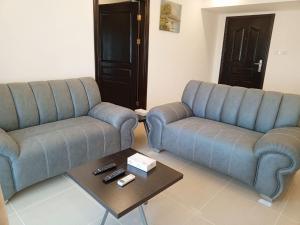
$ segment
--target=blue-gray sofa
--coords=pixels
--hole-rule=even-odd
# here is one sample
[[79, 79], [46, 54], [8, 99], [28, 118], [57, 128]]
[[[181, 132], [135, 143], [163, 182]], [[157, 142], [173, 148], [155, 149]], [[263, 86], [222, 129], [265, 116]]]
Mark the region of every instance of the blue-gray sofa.
[[0, 182], [6, 201], [17, 192], [35, 183], [63, 173], [69, 170], [90, 160], [97, 159], [109, 154], [131, 147], [134, 138], [133, 131], [137, 124], [136, 114], [131, 110], [115, 105], [101, 101], [100, 93], [96, 82], [91, 78], [76, 79], [22, 83], [0, 84]]
[[148, 138], [150, 146], [159, 150], [167, 150], [185, 158], [202, 164], [239, 180], [254, 187], [264, 198], [270, 201], [278, 197], [283, 191], [289, 177], [299, 169], [300, 163], [300, 95], [284, 94], [254, 89], [248, 89], [240, 87], [234, 87], [197, 81], [190, 81], [185, 88], [181, 102], [168, 104], [151, 109], [146, 119], [150, 129]]

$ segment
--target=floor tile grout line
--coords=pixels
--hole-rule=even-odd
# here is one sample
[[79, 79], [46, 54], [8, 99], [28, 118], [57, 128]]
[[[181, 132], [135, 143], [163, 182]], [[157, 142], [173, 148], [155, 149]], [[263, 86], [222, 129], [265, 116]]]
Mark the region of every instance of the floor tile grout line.
[[[35, 203], [33, 203], [27, 206], [22, 209], [18, 210], [21, 212], [22, 212], [29, 209], [33, 207], [44, 203], [49, 200], [58, 196], [70, 190], [76, 188], [74, 187], [70, 187], [66, 188], [66, 189], [55, 194], [42, 200]], [[13, 203], [10, 204], [14, 207], [12, 208], [16, 208], [13, 205]]]
[[25, 223], [22, 218], [19, 214], [18, 212], [12, 204], [11, 203], [11, 207], [14, 212], [15, 212], [16, 216], [22, 224], [23, 225], [25, 225]]
[[201, 213], [203, 209], [212, 201], [221, 193], [229, 186], [232, 181], [232, 179], [229, 179], [225, 185], [218, 191], [205, 203], [204, 203], [202, 207], [199, 208], [201, 209], [198, 209]]
[[200, 217], [200, 218], [209, 223], [212, 225], [217, 225], [215, 223], [211, 221], [201, 214]]
[[[280, 211], [275, 221], [274, 225], [277, 225], [279, 221], [281, 216], [282, 216], [284, 211], [286, 208], [288, 204], [288, 202], [290, 199], [290, 195], [286, 196], [287, 198], [287, 199], [284, 205]], [[291, 192], [293, 191], [293, 187], [290, 185], [288, 188], [287, 193], [291, 194], [288, 192], [292, 191]]]

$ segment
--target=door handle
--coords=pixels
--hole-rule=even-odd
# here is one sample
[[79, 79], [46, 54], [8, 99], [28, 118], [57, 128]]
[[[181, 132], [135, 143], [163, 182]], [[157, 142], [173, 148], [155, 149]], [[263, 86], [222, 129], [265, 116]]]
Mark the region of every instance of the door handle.
[[258, 69], [257, 72], [261, 72], [263, 64], [263, 60], [261, 58], [258, 63], [254, 63], [254, 65], [258, 65]]

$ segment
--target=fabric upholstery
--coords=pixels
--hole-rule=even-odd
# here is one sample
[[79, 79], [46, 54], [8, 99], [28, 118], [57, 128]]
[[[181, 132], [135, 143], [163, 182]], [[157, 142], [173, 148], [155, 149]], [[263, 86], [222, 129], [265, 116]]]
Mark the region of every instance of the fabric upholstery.
[[192, 80], [186, 85], [182, 97], [182, 103], [173, 103], [156, 107], [150, 110], [147, 120], [150, 130], [148, 137], [150, 146], [159, 150], [168, 150], [185, 158], [202, 164], [240, 180], [252, 186], [260, 193], [272, 199], [276, 199], [284, 190], [288, 179], [300, 168], [300, 96], [275, 92], [216, 84]]
[[153, 108], [150, 111], [147, 115], [147, 120], [150, 127], [150, 131], [148, 139], [149, 141], [150, 146], [154, 147], [155, 148], [161, 149], [162, 130], [165, 125], [175, 121], [189, 117], [193, 114], [192, 113], [190, 109], [186, 104], [175, 102], [176, 103], [172, 103]]
[[9, 159], [7, 157], [0, 155], [0, 183], [3, 193], [4, 199], [6, 199], [6, 200], [10, 198], [14, 195], [16, 191], [15, 189], [14, 180], [13, 176], [11, 163]]
[[132, 146], [134, 139], [134, 135], [133, 131], [136, 126], [138, 121], [137, 116], [132, 110], [106, 102], [102, 102], [102, 103], [95, 106], [89, 113], [90, 116], [97, 119], [104, 121], [110, 124], [120, 131], [121, 139], [121, 149], [123, 150], [128, 148]]
[[75, 117], [74, 107], [70, 91], [68, 86], [65, 80], [58, 80], [56, 81], [49, 81], [49, 84], [52, 90], [53, 95], [56, 105], [57, 112], [57, 116], [58, 120], [62, 120], [67, 119], [74, 117]]
[[19, 147], [17, 144], [4, 130], [0, 129], [0, 155], [1, 155], [8, 158], [11, 161], [15, 160], [19, 155]]
[[198, 81], [190, 81], [187, 85], [183, 93], [182, 102], [189, 106], [195, 116], [222, 122], [256, 131], [265, 133], [274, 128], [299, 126], [300, 118], [300, 96], [298, 95], [286, 94], [264, 91], [256, 89], [248, 89], [240, 87], [234, 87]]
[[18, 178], [15, 182], [16, 190], [18, 191], [34, 183], [38, 182], [47, 178], [55, 176], [92, 159], [97, 159], [106, 155], [111, 154], [120, 150], [120, 136], [118, 130], [112, 126], [99, 120], [88, 117], [78, 117], [69, 119], [62, 121], [46, 124], [15, 131], [9, 133], [21, 147], [20, 157], [12, 163], [14, 176]]
[[84, 87], [82, 83], [79, 79], [72, 79], [66, 81], [71, 94], [73, 104], [74, 108], [75, 117], [84, 116], [82, 115], [87, 115], [87, 114], [89, 110], [89, 104], [87, 94]]
[[88, 78], [83, 78], [79, 80], [82, 82], [82, 83], [85, 89], [87, 96], [89, 105], [89, 109], [90, 109], [94, 108], [97, 104], [101, 103], [101, 98], [98, 86], [96, 82], [92, 79]]
[[[28, 127], [37, 125], [40, 123], [38, 110], [34, 95], [31, 88], [28, 83], [13, 83], [15, 84], [10, 84], [8, 85], [12, 94], [14, 101], [18, 117], [19, 123], [19, 127], [20, 129]], [[5, 105], [2, 107], [6, 107]]]
[[87, 77], [83, 78], [66, 80], [47, 81], [43, 81], [27, 83], [14, 83], [6, 85], [1, 84], [0, 89], [0, 102], [1, 106], [0, 111], [0, 127], [6, 131], [11, 131], [38, 125], [81, 116], [86, 116], [93, 107], [101, 102], [100, 93], [96, 82], [91, 78]]
[[[257, 163], [257, 158], [254, 156], [253, 151], [255, 144], [259, 138], [263, 136], [263, 134], [234, 126], [210, 120], [194, 117], [190, 117], [169, 124], [164, 128], [162, 141], [163, 143], [163, 149], [167, 150], [185, 158], [202, 164], [221, 172], [241, 180], [246, 183], [252, 185], [255, 177], [255, 171]], [[235, 169], [239, 167], [239, 171]]]
[[257, 171], [256, 178], [254, 185], [255, 189], [259, 192], [272, 199], [277, 198], [283, 191], [286, 184], [287, 175], [291, 174], [291, 168], [292, 163], [290, 158], [285, 155], [281, 154], [275, 153], [270, 152], [270, 153], [263, 155], [259, 158]]
[[4, 84], [0, 84], [0, 128], [1, 128], [7, 131], [18, 129], [19, 124], [18, 123], [18, 119], [14, 101], [9, 88], [8, 86]]
[[58, 120], [57, 115], [57, 111], [56, 109], [54, 97], [53, 97], [51, 88], [48, 82], [33, 82], [29, 84], [32, 90], [37, 104], [39, 115], [39, 123], [42, 124], [56, 121]]

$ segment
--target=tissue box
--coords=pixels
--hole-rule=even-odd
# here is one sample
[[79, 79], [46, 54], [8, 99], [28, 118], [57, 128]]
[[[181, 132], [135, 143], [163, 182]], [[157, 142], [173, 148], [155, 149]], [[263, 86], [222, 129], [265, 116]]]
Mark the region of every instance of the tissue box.
[[127, 158], [127, 164], [137, 168], [146, 172], [147, 172], [156, 167], [156, 160], [150, 158], [144, 155], [137, 153]]

